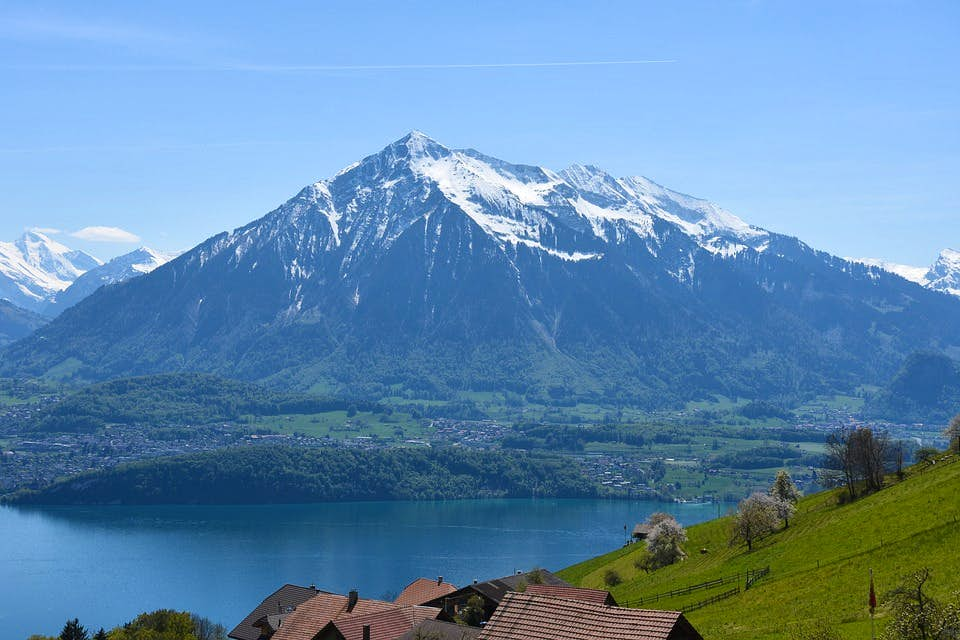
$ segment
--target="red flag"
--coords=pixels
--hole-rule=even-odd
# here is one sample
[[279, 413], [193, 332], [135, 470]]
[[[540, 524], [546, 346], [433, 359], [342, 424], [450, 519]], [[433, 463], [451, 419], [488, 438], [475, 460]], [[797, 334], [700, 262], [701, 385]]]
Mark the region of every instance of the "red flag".
[[873, 573], [871, 568], [870, 571], [870, 576], [869, 599], [869, 604], [871, 616], [874, 613], [877, 603], [873, 579]]

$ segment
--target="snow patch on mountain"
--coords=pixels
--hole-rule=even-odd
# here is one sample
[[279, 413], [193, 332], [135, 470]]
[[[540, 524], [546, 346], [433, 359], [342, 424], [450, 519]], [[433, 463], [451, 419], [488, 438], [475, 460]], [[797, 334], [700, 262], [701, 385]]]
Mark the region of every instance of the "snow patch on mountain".
[[932, 290], [938, 291], [960, 297], [960, 251], [947, 248], [942, 251], [932, 266], [928, 267], [919, 267], [900, 264], [873, 258], [847, 258], [847, 260], [878, 268], [894, 274]]
[[848, 261], [863, 264], [867, 266], [875, 267], [897, 275], [905, 279], [925, 286], [927, 284], [926, 279], [926, 275], [929, 270], [927, 267], [918, 267], [909, 265], [905, 265], [874, 258], [846, 258]]
[[443, 246], [442, 237], [451, 231], [448, 216], [439, 222], [433, 215], [461, 215], [480, 229], [459, 231], [458, 246], [471, 253], [488, 244], [476, 242], [478, 233], [492, 240], [506, 260], [520, 273], [519, 249], [536, 251], [545, 258], [575, 263], [602, 259], [607, 253], [628, 245], [636, 260], [654, 259], [668, 275], [684, 283], [694, 283], [697, 250], [707, 251], [721, 259], [731, 259], [748, 252], [762, 253], [769, 249], [777, 235], [751, 225], [719, 205], [672, 190], [642, 176], [618, 178], [593, 165], [574, 165], [558, 172], [538, 166], [509, 163], [471, 149], [450, 149], [416, 130], [379, 151], [304, 189], [268, 216], [207, 245], [197, 259], [202, 263], [222, 250], [232, 251], [231, 263], [249, 270], [263, 263], [256, 251], [269, 245], [278, 258], [287, 279], [300, 283], [327, 269], [321, 264], [330, 256], [339, 266], [337, 277], [353, 286], [412, 228], [424, 234], [423, 251], [428, 254], [428, 276], [436, 262], [434, 255]]

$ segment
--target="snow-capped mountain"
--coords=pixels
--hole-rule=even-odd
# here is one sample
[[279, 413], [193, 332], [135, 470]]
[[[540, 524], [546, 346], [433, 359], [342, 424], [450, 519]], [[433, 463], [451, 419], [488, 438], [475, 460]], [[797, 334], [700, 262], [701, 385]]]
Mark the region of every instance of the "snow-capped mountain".
[[[607, 246], [635, 238], [649, 243], [652, 252], [662, 243], [655, 227], [665, 222], [692, 238], [711, 253], [734, 254], [748, 247], [763, 251], [770, 234], [750, 226], [732, 214], [708, 202], [673, 192], [641, 177], [618, 179], [594, 167], [574, 166], [558, 173], [539, 167], [509, 164], [471, 150], [452, 150], [415, 131], [374, 156], [349, 167], [332, 178], [309, 186], [274, 214], [290, 223], [300, 218], [305, 210], [321, 215], [330, 227], [321, 231], [325, 250], [335, 251], [350, 237], [344, 256], [344, 268], [354, 261], [355, 254], [387, 249], [414, 224], [428, 224], [432, 211], [416, 204], [440, 197], [443, 206], [454, 205], [507, 253], [523, 246], [567, 261], [600, 260]], [[241, 233], [252, 233], [250, 226]]]
[[960, 297], [960, 251], [945, 248], [940, 254], [937, 260], [930, 268], [925, 276], [925, 286], [931, 289], [951, 294]]
[[54, 295], [44, 310], [47, 315], [56, 315], [87, 297], [102, 286], [119, 283], [150, 272], [169, 261], [173, 256], [145, 247], [141, 247], [131, 252], [120, 256], [87, 271], [75, 279], [70, 286]]
[[24, 309], [39, 312], [56, 292], [63, 291], [78, 277], [87, 271], [102, 264], [99, 260], [81, 251], [72, 250], [41, 233], [29, 230], [15, 242], [0, 242], [0, 299], [6, 299]]
[[642, 177], [617, 178], [593, 166], [576, 166], [560, 171], [505, 162], [471, 150], [450, 149], [416, 131], [330, 177], [309, 185], [273, 212], [233, 232], [217, 235], [147, 275], [97, 291], [3, 355], [3, 370], [41, 374], [69, 357], [78, 375], [90, 378], [185, 369], [337, 389], [352, 395], [378, 395], [401, 387], [413, 394], [441, 397], [458, 389], [500, 389], [541, 397], [630, 397], [653, 405], [711, 392], [750, 396], [843, 388], [892, 375], [906, 353], [921, 348], [960, 347], [960, 303], [878, 270], [815, 251], [798, 240], [752, 226], [712, 203], [675, 192]]
[[869, 258], [852, 260], [869, 266], [876, 267], [895, 274], [932, 290], [941, 292], [960, 297], [960, 251], [947, 248], [942, 251], [933, 265], [929, 267], [918, 267], [893, 263]]

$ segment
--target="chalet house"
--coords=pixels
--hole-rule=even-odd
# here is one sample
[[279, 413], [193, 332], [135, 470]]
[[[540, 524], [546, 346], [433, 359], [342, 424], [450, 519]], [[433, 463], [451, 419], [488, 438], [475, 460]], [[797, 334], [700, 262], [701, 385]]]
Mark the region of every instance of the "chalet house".
[[478, 640], [703, 640], [701, 636], [680, 612], [660, 611], [623, 608], [588, 602], [524, 593], [511, 592], [506, 594], [490, 620], [478, 636]]
[[[345, 596], [308, 587], [285, 585], [262, 601], [228, 636], [233, 640], [617, 640], [703, 640], [680, 612], [658, 611], [621, 608], [608, 591], [573, 587], [544, 569], [472, 584], [460, 590], [442, 580], [419, 579], [407, 586], [395, 602], [361, 599], [355, 590]], [[485, 624], [482, 628], [454, 625], [452, 617], [471, 597], [479, 597], [484, 604]], [[439, 604], [408, 604], [433, 595]]]
[[648, 524], [644, 523], [637, 523], [632, 532], [632, 538], [635, 540], [645, 540], [648, 536], [652, 530], [652, 526]]
[[447, 595], [457, 590], [456, 586], [450, 583], [443, 581], [443, 577], [441, 576], [435, 580], [431, 580], [426, 578], [419, 578], [408, 585], [403, 589], [394, 601], [398, 605], [422, 605]]
[[398, 637], [397, 640], [475, 640], [480, 632], [480, 628], [464, 626], [455, 623], [437, 620], [426, 620], [404, 634]]
[[441, 612], [440, 608], [419, 606], [395, 607], [391, 609], [360, 615], [339, 617], [330, 621], [314, 636], [312, 640], [395, 640], [403, 634], [410, 631], [422, 622], [435, 619]]
[[442, 608], [445, 614], [452, 619], [460, 610], [466, 606], [471, 597], [478, 595], [483, 602], [483, 621], [489, 620], [504, 597], [508, 593], [535, 584], [570, 587], [570, 585], [547, 570], [539, 569], [526, 573], [520, 573], [484, 582], [475, 582], [450, 593], [424, 603], [429, 606], [434, 606]]
[[609, 606], [617, 606], [617, 602], [609, 591], [556, 585], [536, 584], [532, 584], [526, 587], [524, 593], [532, 595], [536, 595], [567, 599]]
[[228, 637], [234, 640], [258, 640], [269, 637], [279, 625], [281, 619], [296, 609], [299, 605], [320, 593], [315, 587], [303, 587], [290, 584], [286, 584], [268, 596], [229, 633]]

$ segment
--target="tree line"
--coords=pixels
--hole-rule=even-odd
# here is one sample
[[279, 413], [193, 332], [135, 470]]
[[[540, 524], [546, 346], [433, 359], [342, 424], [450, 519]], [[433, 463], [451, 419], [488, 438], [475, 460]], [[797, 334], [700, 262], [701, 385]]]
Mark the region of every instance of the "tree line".
[[58, 636], [31, 635], [27, 640], [227, 640], [227, 632], [225, 627], [199, 615], [166, 609], [141, 614], [131, 621], [108, 631], [101, 628], [95, 633], [90, 631], [76, 618], [67, 621]]
[[62, 479], [42, 490], [17, 492], [6, 498], [8, 502], [27, 504], [248, 504], [324, 502], [370, 500], [414, 500], [531, 497], [596, 497], [602, 492], [576, 461], [549, 454], [470, 450], [463, 448], [335, 449], [256, 445], [139, 461]]

